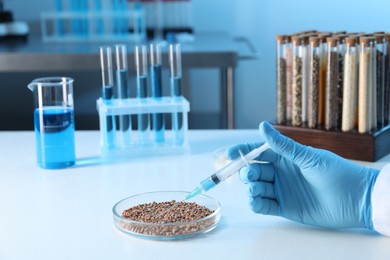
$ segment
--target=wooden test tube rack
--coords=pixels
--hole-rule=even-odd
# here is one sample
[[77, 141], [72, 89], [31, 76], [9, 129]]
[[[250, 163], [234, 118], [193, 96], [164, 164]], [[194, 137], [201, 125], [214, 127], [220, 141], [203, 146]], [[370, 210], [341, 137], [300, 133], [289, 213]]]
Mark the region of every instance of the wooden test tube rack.
[[357, 132], [353, 132], [331, 131], [301, 127], [296, 127], [285, 125], [280, 125], [276, 124], [273, 126], [284, 135], [287, 136], [300, 143], [314, 147], [328, 150], [337, 154], [345, 158], [356, 160], [375, 162], [386, 155], [390, 153], [390, 125], [388, 125], [375, 132], [365, 134], [361, 134]]

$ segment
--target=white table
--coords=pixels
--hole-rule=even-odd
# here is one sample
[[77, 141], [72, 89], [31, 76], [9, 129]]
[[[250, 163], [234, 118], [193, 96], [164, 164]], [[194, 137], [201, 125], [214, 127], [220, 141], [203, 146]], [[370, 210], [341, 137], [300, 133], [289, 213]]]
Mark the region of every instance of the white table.
[[[219, 147], [244, 142], [256, 141], [258, 137], [257, 130], [192, 130], [188, 133], [192, 152], [188, 155], [141, 158], [107, 164], [99, 164], [99, 135], [98, 131], [76, 132], [76, 153], [79, 160], [79, 166], [63, 170], [44, 170], [37, 167], [35, 161], [35, 142], [33, 132], [0, 132], [1, 155], [0, 186], [0, 259], [95, 259], [286, 259], [390, 259], [390, 239], [361, 230], [330, 231], [301, 225], [281, 218], [254, 214], [249, 210], [244, 186], [236, 175], [207, 194], [222, 202], [222, 218], [219, 226], [208, 234], [191, 239], [176, 241], [151, 241], [128, 236], [118, 231], [113, 225], [111, 206], [121, 199], [131, 195], [150, 191], [171, 190], [190, 190], [213, 171], [213, 151]], [[363, 163], [380, 169], [386, 162], [390, 162], [390, 155], [375, 163]]]

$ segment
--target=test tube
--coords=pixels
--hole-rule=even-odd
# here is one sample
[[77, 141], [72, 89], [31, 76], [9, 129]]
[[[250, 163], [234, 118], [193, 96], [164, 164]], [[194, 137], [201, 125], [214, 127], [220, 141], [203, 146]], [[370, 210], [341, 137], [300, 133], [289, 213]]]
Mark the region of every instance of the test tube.
[[321, 52], [320, 43], [321, 39], [318, 37], [311, 37], [309, 38], [311, 48], [310, 49], [311, 54], [310, 55], [310, 73], [308, 93], [308, 128], [317, 128], [319, 120], [318, 119], [319, 94], [320, 72]]
[[377, 42], [376, 47], [376, 79], [377, 77], [376, 84], [376, 92], [377, 100], [376, 98], [377, 114], [377, 125], [380, 129], [384, 124], [384, 100], [385, 78], [385, 67], [386, 45], [386, 40], [384, 34], [374, 34]]
[[343, 98], [343, 88], [344, 79], [343, 81], [344, 73], [344, 59], [346, 44], [345, 45], [346, 39], [346, 35], [344, 34], [340, 34], [335, 36], [339, 39], [338, 46], [338, 69], [337, 82], [335, 98], [336, 105], [335, 106], [335, 128], [337, 129], [341, 129], [342, 123]]
[[287, 35], [286, 40], [285, 56], [286, 64], [286, 119], [288, 124], [292, 123], [291, 122], [292, 112], [292, 75], [293, 75], [292, 71], [293, 55], [293, 51], [291, 39], [291, 35]]
[[[64, 35], [64, 22], [62, 18], [60, 16], [56, 24], [56, 31], [57, 35], [62, 36]], [[65, 10], [63, 10], [63, 5], [62, 0], [56, 0], [55, 3], [55, 8], [57, 12], [61, 13]]]
[[372, 36], [370, 36], [370, 44], [372, 52], [371, 53], [371, 65], [372, 63], [370, 75], [371, 75], [371, 87], [370, 85], [371, 93], [371, 119], [370, 117], [371, 125], [371, 129], [376, 129], [377, 127], [377, 105], [376, 107], [377, 101], [377, 60], [376, 62], [377, 57], [376, 42], [376, 38]]
[[111, 10], [114, 16], [113, 17], [113, 22], [114, 34], [118, 34], [119, 30], [119, 20], [117, 16], [116, 16], [119, 11], [119, 0], [111, 0]]
[[134, 0], [133, 8], [134, 14], [133, 22], [134, 22], [133, 28], [133, 32], [136, 37], [142, 38], [142, 35], [143, 29], [145, 26], [144, 22], [142, 18], [143, 4], [140, 3], [141, 0]]
[[[162, 95], [162, 85], [161, 68], [162, 64], [161, 59], [161, 50], [159, 44], [150, 44], [150, 72], [151, 92], [151, 96], [157, 100], [161, 99]], [[165, 137], [164, 136], [165, 128], [164, 113], [157, 113], [152, 115], [152, 121], [153, 129], [155, 137], [155, 141], [159, 143], [164, 141]]]
[[277, 112], [277, 124], [286, 124], [286, 67], [286, 61], [285, 57], [286, 41], [286, 35], [276, 35], [277, 57]]
[[84, 35], [88, 35], [89, 31], [88, 17], [87, 19], [87, 17], [89, 8], [88, 4], [88, 0], [80, 0], [80, 11], [83, 16], [83, 17], [81, 20], [81, 33]]
[[[128, 69], [127, 54], [127, 50], [126, 45], [122, 44], [115, 45], [116, 61], [116, 78], [118, 98], [120, 100], [130, 98], [130, 92], [128, 84]], [[121, 141], [123, 146], [129, 145], [131, 141], [131, 134], [132, 130], [131, 123], [131, 115], [120, 115], [119, 118], [119, 126]]]
[[371, 98], [371, 73], [372, 61], [371, 63], [372, 48], [369, 37], [360, 37], [359, 40], [360, 44], [359, 55], [359, 68], [358, 91], [358, 133], [368, 133], [371, 129], [371, 105], [372, 107]]
[[342, 131], [347, 132], [353, 130], [355, 126], [356, 118], [356, 113], [357, 95], [358, 57], [358, 52], [357, 37], [347, 37], [346, 40], [346, 50], [344, 58], [343, 98], [342, 123]]
[[293, 49], [293, 59], [292, 68], [293, 72], [292, 87], [292, 126], [302, 126], [302, 91], [303, 63], [302, 58], [303, 60], [303, 53], [301, 43], [302, 45], [302, 37], [298, 36], [292, 37]]
[[99, 16], [102, 12], [102, 0], [95, 0], [95, 12], [99, 13], [98, 14], [97, 20], [96, 23], [96, 31], [98, 35], [102, 35], [104, 30], [103, 27], [103, 18]]
[[384, 126], [388, 125], [390, 121], [390, 34], [385, 33], [386, 42], [386, 46], [385, 63], [385, 77], [384, 96]]
[[[176, 101], [181, 100], [182, 96], [181, 77], [182, 79], [181, 57], [181, 53], [180, 44], [169, 44], [169, 52], [170, 74], [170, 82], [171, 92], [172, 98]], [[173, 139], [175, 144], [179, 145], [183, 143], [184, 139], [183, 123], [182, 118], [182, 113], [174, 112], [172, 115], [172, 123]]]
[[320, 33], [321, 42], [320, 46], [321, 50], [321, 55], [320, 72], [319, 93], [319, 103], [318, 107], [319, 119], [319, 126], [323, 126], [324, 125], [325, 117], [325, 96], [326, 84], [327, 80], [326, 79], [328, 65], [327, 67], [327, 51], [328, 53], [327, 46], [327, 38], [331, 36], [331, 33], [322, 33], [321, 35]]
[[126, 33], [127, 27], [126, 29], [127, 24], [126, 23], [125, 12], [127, 8], [127, 4], [126, 0], [112, 0], [112, 10], [114, 13], [114, 20], [113, 18], [114, 24], [114, 33], [118, 34], [122, 34]]
[[[73, 33], [75, 33], [77, 35], [81, 35], [83, 30], [82, 19], [78, 17], [79, 18], [73, 18], [72, 23], [72, 27]], [[76, 14], [81, 14], [83, 6], [82, 5], [82, 1], [80, 0], [71, 0], [70, 3], [70, 7], [72, 12]]]
[[310, 60], [310, 53], [309, 36], [307, 35], [303, 35], [302, 38], [302, 47], [301, 45], [302, 53], [302, 90], [301, 94], [302, 100], [302, 107], [301, 112], [302, 124], [305, 125], [307, 124], [308, 104], [308, 100], [309, 78], [310, 72], [309, 68]]
[[[100, 58], [102, 77], [102, 98], [105, 104], [111, 104], [114, 96], [113, 91], [114, 87], [113, 83], [112, 62], [112, 51], [111, 47], [107, 46], [101, 46], [100, 49]], [[115, 116], [106, 116], [106, 124], [101, 125], [101, 131], [103, 131], [103, 145], [111, 148], [115, 146], [115, 128], [116, 130], [115, 121]]]
[[155, 14], [154, 21], [154, 38], [156, 41], [160, 41], [164, 39], [163, 26], [163, 0], [155, 0], [155, 10], [154, 16]]
[[[140, 46], [135, 46], [135, 61], [137, 81], [137, 99], [139, 99], [139, 102], [146, 102], [147, 94], [147, 54], [146, 45]], [[149, 139], [149, 114], [142, 113], [144, 114], [138, 114], [138, 128], [139, 144], [145, 144]]]
[[327, 40], [328, 45], [327, 64], [326, 84], [325, 99], [325, 129], [328, 130], [334, 129], [336, 125], [336, 93], [338, 81], [338, 76], [339, 72], [338, 63], [339, 59], [338, 55], [338, 38], [332, 37], [328, 37]]

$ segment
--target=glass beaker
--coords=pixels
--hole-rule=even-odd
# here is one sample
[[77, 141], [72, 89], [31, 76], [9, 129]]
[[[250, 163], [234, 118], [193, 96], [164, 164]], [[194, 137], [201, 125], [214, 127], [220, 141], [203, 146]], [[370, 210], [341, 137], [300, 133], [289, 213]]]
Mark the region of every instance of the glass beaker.
[[33, 92], [34, 100], [34, 127], [36, 138], [36, 149], [37, 163], [40, 167], [50, 169], [56, 169], [68, 167], [75, 164], [75, 142], [74, 133], [75, 129], [74, 122], [73, 93], [73, 79], [66, 77], [47, 77], [35, 79], [27, 87]]

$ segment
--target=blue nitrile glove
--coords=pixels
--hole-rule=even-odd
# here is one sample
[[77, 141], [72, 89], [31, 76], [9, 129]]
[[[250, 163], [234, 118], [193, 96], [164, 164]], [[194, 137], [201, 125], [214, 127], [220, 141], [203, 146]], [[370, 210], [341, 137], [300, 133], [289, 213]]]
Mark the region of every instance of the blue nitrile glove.
[[[240, 169], [240, 179], [247, 184], [249, 196], [250, 207], [254, 212], [269, 215], [281, 216], [294, 221], [315, 226], [331, 228], [366, 228], [373, 229], [371, 209], [371, 192], [379, 171], [374, 169], [364, 167], [328, 151], [302, 145], [282, 135], [267, 122], [262, 122], [259, 127], [261, 138], [272, 147], [255, 159], [270, 162], [265, 164], [253, 163]], [[228, 149], [227, 156], [231, 159], [237, 158], [240, 150], [245, 154], [261, 144], [241, 144]]]

